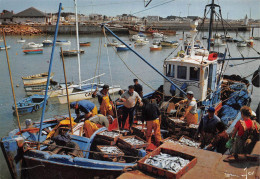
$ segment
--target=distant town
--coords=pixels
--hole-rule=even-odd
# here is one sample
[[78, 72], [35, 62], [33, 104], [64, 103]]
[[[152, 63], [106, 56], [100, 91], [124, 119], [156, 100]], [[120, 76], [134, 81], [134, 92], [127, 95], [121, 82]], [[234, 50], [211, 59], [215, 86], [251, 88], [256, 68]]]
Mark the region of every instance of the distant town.
[[[110, 22], [109, 25], [115, 28], [119, 29], [123, 32], [124, 30], [119, 28], [125, 28], [131, 26], [140, 24], [144, 24], [150, 27], [161, 29], [184, 30], [189, 30], [189, 26], [190, 22], [196, 19], [202, 22], [202, 17], [194, 16], [181, 17], [177, 16], [168, 16], [164, 18], [159, 16], [147, 16], [142, 18], [127, 14], [118, 15], [114, 17], [98, 14], [92, 14], [88, 15], [78, 14], [78, 21], [81, 26], [98, 26], [102, 23], [106, 22]], [[51, 26], [56, 24], [57, 18], [57, 13], [45, 13], [33, 7], [29, 8], [17, 13], [7, 10], [3, 10], [0, 16], [0, 25], [25, 25], [37, 27], [41, 29], [41, 31], [46, 31], [52, 33], [53, 29], [45, 26]], [[259, 28], [260, 24], [260, 19], [256, 20], [248, 18], [245, 14], [245, 18], [240, 20], [225, 19], [226, 22], [232, 26], [225, 24], [226, 28], [234, 28], [230, 30], [248, 30], [249, 26]], [[60, 24], [66, 26], [74, 26], [76, 21], [75, 17], [75, 13], [67, 12], [62, 12], [60, 19]], [[83, 33], [86, 30], [91, 33], [97, 31], [94, 29], [86, 29], [85, 30], [81, 28]], [[72, 28], [68, 30], [64, 29], [64, 33], [75, 30]], [[209, 18], [204, 20], [205, 25], [209, 22]], [[100, 31], [100, 29], [97, 30]]]

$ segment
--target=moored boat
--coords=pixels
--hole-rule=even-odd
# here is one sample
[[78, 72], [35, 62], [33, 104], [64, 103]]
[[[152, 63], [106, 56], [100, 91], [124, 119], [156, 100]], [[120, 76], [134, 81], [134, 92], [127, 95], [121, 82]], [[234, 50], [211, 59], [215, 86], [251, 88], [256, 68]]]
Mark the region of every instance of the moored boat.
[[122, 44], [121, 45], [117, 45], [116, 47], [117, 51], [128, 51], [129, 49], [129, 48]]
[[[1, 45], [0, 48], [0, 50], [5, 50], [5, 46], [3, 45]], [[12, 47], [9, 45], [7, 45], [6, 48], [9, 49]]]
[[158, 51], [162, 50], [162, 46], [160, 45], [153, 45], [151, 46], [150, 47], [150, 51]]
[[[22, 114], [29, 113], [36, 111], [37, 111], [41, 108], [43, 107], [44, 97], [44, 95], [36, 95], [38, 94], [31, 96], [27, 98], [25, 98], [17, 102], [17, 106], [18, 114]], [[15, 106], [12, 106], [13, 110], [15, 110]]]
[[80, 46], [91, 46], [91, 42], [80, 42]]
[[42, 54], [43, 53], [43, 49], [29, 49], [28, 50], [24, 50], [22, 51], [26, 54]]
[[17, 39], [17, 43], [25, 43], [26, 41], [26, 40], [22, 38], [18, 40]]
[[57, 40], [56, 43], [56, 45], [71, 45], [71, 42], [67, 40]]
[[169, 41], [163, 40], [160, 42], [162, 47], [177, 47], [179, 45], [178, 41]]
[[[76, 50], [67, 50], [63, 51], [63, 53], [64, 57], [71, 56], [77, 56], [78, 52], [80, 54], [84, 54], [85, 51], [84, 50], [80, 50], [79, 52]], [[60, 57], [62, 55], [60, 51]]]
[[[47, 83], [48, 73], [46, 72], [44, 73], [42, 73], [28, 76], [24, 77], [22, 77], [23, 83], [25, 85], [30, 85], [41, 84], [45, 84]], [[51, 79], [53, 78], [54, 74], [52, 71], [50, 78]]]
[[24, 47], [26, 49], [36, 48], [40, 48], [43, 47], [43, 44], [37, 44], [33, 42], [31, 42], [27, 43]]
[[49, 40], [47, 39], [42, 42], [42, 43], [44, 47], [52, 46], [53, 43], [52, 40]]

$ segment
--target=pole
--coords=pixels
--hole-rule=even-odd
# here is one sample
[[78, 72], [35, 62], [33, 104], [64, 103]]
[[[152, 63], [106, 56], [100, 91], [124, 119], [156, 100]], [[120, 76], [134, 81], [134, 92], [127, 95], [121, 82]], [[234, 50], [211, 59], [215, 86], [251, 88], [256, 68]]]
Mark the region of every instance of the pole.
[[107, 27], [106, 28], [105, 24], [102, 24], [102, 28], [103, 27], [107, 30], [117, 39], [122, 43], [128, 48], [141, 59], [154, 70], [165, 79], [168, 81], [173, 85], [185, 95], [187, 95], [186, 92], [185, 92], [179, 87], [174, 83], [167, 77], [164, 75], [153, 66], [139, 54], [129, 46], [116, 35]]
[[9, 74], [11, 85], [12, 91], [14, 102], [15, 107], [15, 111], [17, 118], [18, 125], [19, 129], [20, 132], [21, 130], [21, 126], [20, 124], [18, 111], [17, 106], [15, 94], [14, 90], [12, 77], [10, 65], [8, 52], [6, 42], [5, 35], [5, 31], [3, 27], [2, 31], [3, 33], [4, 43], [6, 54], [8, 66]]
[[[47, 82], [45, 91], [45, 95], [43, 107], [41, 119], [39, 135], [38, 136], [38, 142], [40, 142], [40, 138], [42, 130], [42, 126], [45, 113], [47, 98], [49, 82], [50, 82], [50, 77], [52, 65], [54, 53], [55, 50], [56, 40], [58, 33], [59, 21], [62, 7], [62, 3], [59, 4], [58, 16], [56, 24], [56, 26], [54, 38], [52, 50], [51, 55], [49, 67], [48, 74]], [[40, 147], [40, 146], [39, 144], [38, 147], [38, 151]]]
[[70, 103], [68, 91], [68, 87], [67, 83], [66, 74], [65, 65], [63, 52], [62, 47], [60, 48], [61, 52], [63, 66], [64, 76], [66, 87], [66, 91], [68, 104], [68, 108], [70, 121], [71, 132], [73, 135], [72, 124], [72, 120], [70, 108]]
[[78, 27], [78, 23], [77, 8], [77, 0], [74, 0], [75, 15], [76, 21], [76, 38], [77, 52], [78, 66], [78, 70], [79, 82], [79, 86], [81, 90], [81, 77], [80, 62], [80, 55], [79, 44], [79, 40]]

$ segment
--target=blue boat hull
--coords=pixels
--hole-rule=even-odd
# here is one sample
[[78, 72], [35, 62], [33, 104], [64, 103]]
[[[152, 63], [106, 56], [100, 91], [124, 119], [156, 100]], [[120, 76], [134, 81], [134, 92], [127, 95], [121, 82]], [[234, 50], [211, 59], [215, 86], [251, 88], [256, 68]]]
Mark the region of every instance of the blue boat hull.
[[42, 54], [44, 52], [42, 51], [32, 51], [28, 52], [23, 52], [26, 54]]
[[117, 51], [127, 51], [130, 50], [126, 47], [117, 47]]

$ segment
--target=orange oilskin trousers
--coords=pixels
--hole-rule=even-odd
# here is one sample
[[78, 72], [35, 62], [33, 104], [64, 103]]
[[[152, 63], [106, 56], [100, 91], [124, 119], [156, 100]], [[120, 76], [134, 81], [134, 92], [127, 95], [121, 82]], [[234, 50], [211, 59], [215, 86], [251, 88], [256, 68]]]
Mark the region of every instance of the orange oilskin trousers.
[[151, 143], [152, 131], [154, 128], [155, 142], [158, 147], [160, 144], [161, 138], [160, 127], [160, 123], [159, 119], [157, 119], [150, 121], [146, 121], [147, 128], [146, 135], [146, 140], [149, 144]]
[[113, 108], [110, 102], [109, 96], [107, 95], [105, 96], [103, 96], [101, 105], [100, 106], [100, 113], [104, 115], [105, 116], [109, 115], [113, 116]]
[[85, 137], [90, 138], [95, 131], [99, 129], [99, 127], [94, 123], [88, 120], [87, 119], [84, 123], [84, 129]]
[[197, 124], [198, 122], [198, 113], [193, 114], [189, 112], [188, 113], [186, 117], [187, 123], [188, 124]]

